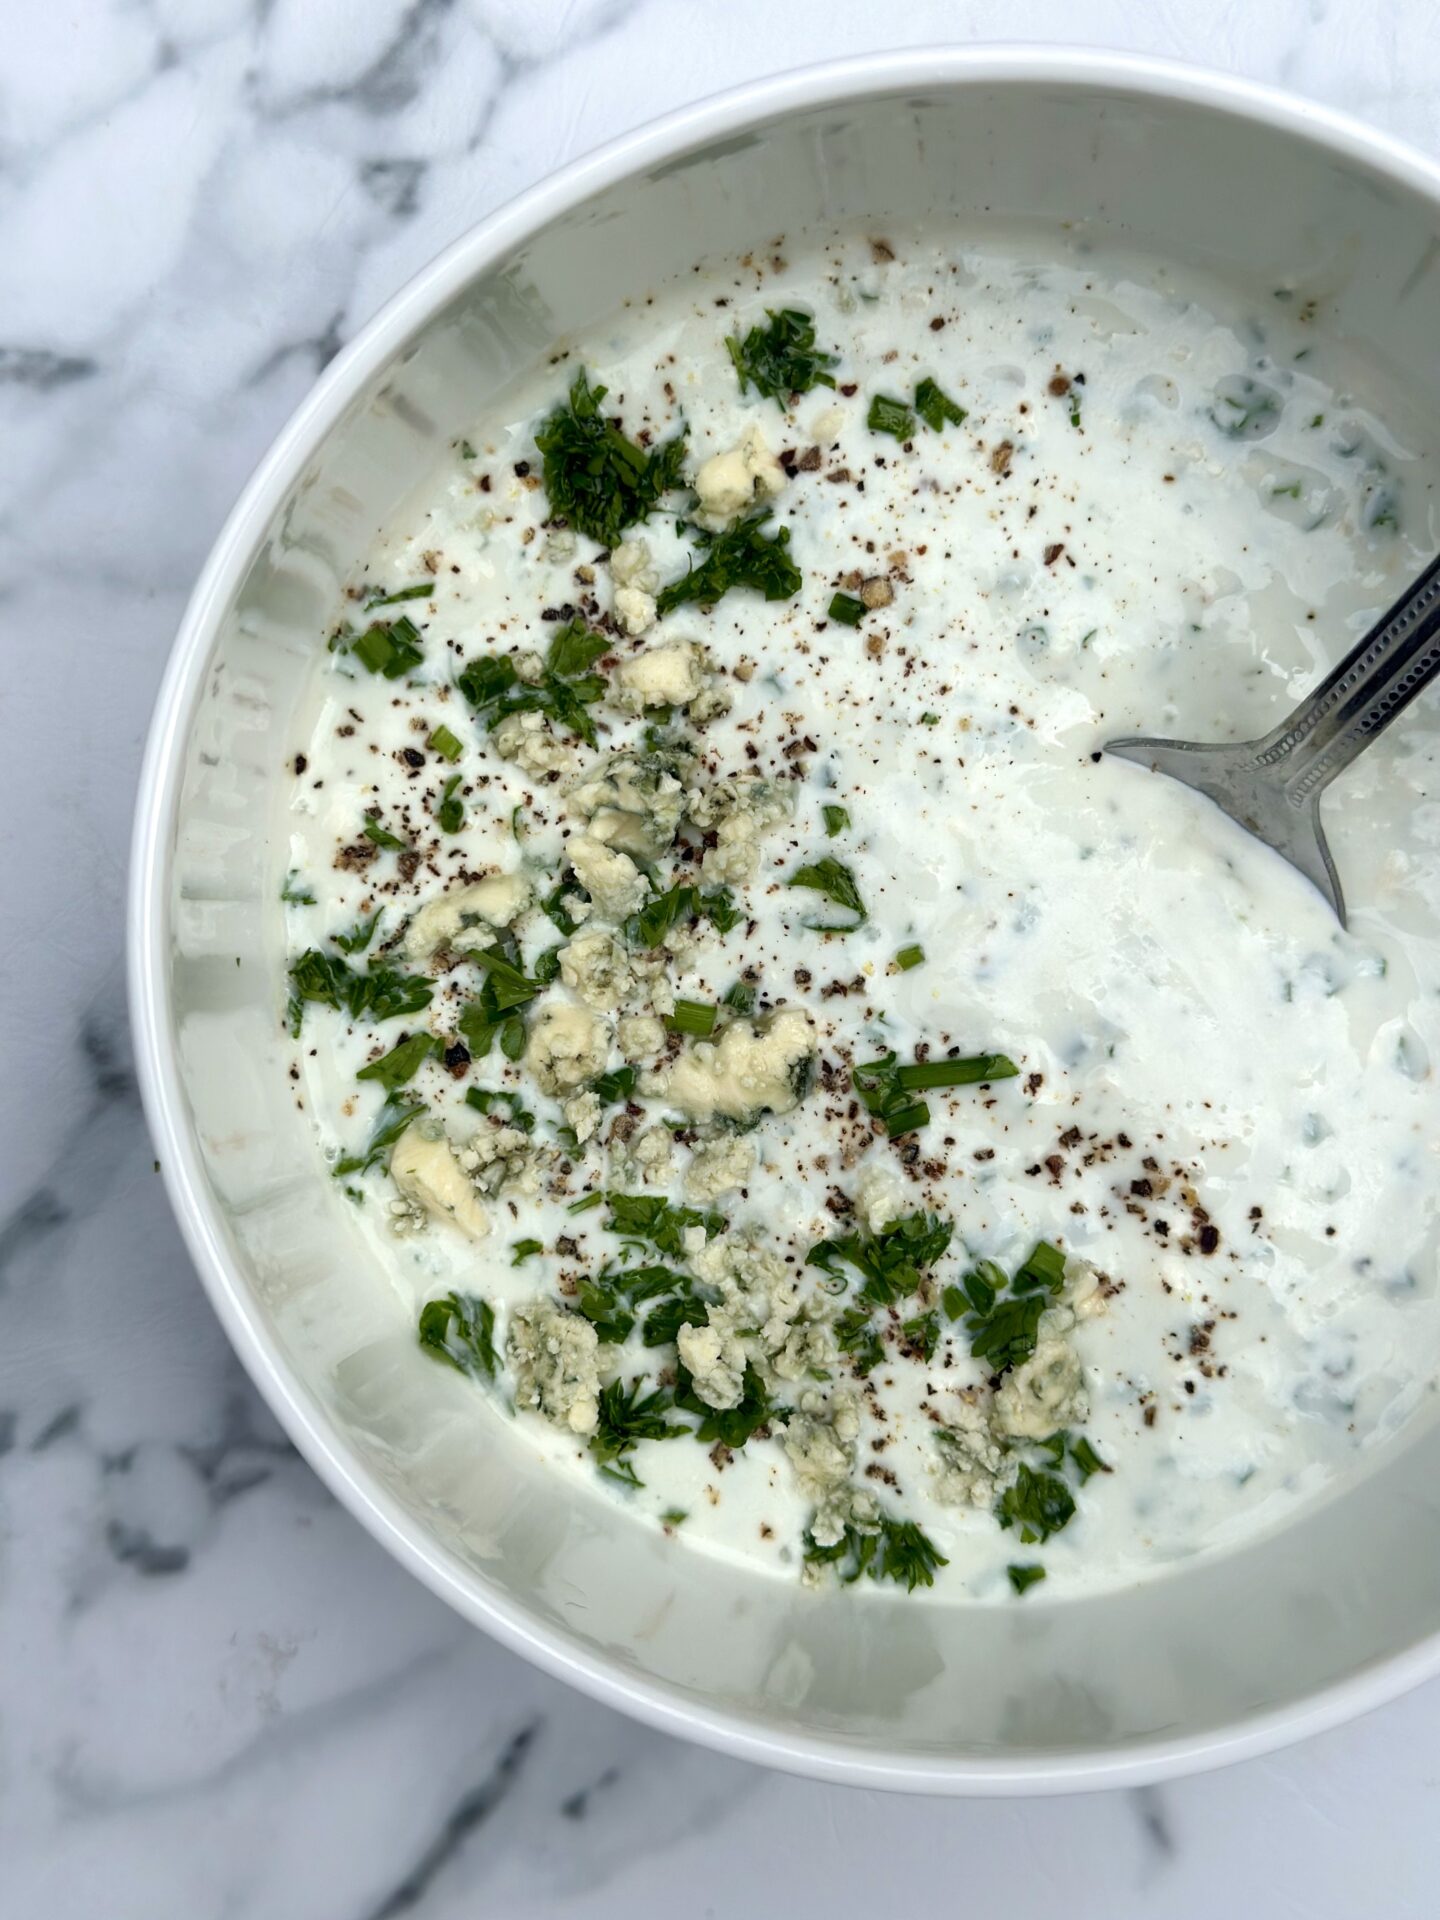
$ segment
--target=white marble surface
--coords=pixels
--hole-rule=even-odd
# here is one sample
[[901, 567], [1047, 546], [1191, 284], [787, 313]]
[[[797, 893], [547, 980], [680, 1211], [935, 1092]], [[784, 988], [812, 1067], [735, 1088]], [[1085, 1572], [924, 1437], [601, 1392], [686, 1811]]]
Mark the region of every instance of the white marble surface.
[[116, 1920], [376, 1920], [400, 1914], [600, 1917], [919, 1909], [931, 1894], [1014, 1917], [1258, 1914], [1270, 1920], [1433, 1915], [1440, 1876], [1440, 1685], [1290, 1754], [1151, 1793], [1003, 1806], [892, 1800], [787, 1780], [669, 1742], [567, 1692], [472, 1632], [390, 1564], [301, 1464], [240, 1374], [188, 1266], [153, 1170], [128, 1066], [122, 991], [122, 897], [131, 793], [150, 702], [189, 583], [246, 474], [334, 346], [463, 226], [565, 158], [695, 94], [828, 53], [1020, 34], [1162, 51], [1279, 82], [1440, 148], [1440, 43], [1423, 0], [1009, 0], [916, 0], [885, 8], [838, 0], [6, 0], [0, 83], [0, 600], [6, 788], [3, 1044], [7, 1091], [0, 1193], [0, 1913]]

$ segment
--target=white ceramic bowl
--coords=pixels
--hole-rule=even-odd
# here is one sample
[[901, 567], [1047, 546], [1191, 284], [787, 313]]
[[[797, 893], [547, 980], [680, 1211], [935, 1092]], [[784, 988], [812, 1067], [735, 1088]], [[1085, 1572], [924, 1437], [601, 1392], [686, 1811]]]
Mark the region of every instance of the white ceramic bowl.
[[339, 593], [377, 528], [499, 382], [636, 291], [708, 254], [835, 224], [906, 217], [1050, 221], [1224, 272], [1265, 291], [1282, 282], [1324, 295], [1321, 319], [1400, 369], [1425, 413], [1440, 418], [1440, 171], [1387, 141], [1315, 108], [1239, 83], [1138, 59], [1038, 49], [911, 52], [772, 79], [675, 115], [572, 166], [485, 222], [417, 278], [329, 368], [250, 483], [219, 540], [187, 610], [158, 702], [139, 796], [131, 908], [132, 1004], [142, 1085], [169, 1191], [197, 1266], [239, 1355], [316, 1471], [398, 1559], [470, 1619], [525, 1656], [639, 1718], [753, 1759], [865, 1785], [990, 1794], [1143, 1781], [1261, 1751], [1380, 1702], [1440, 1666], [1440, 1437], [1434, 1429], [1378, 1457], [1367, 1480], [1307, 1510], [1283, 1533], [1100, 1599], [986, 1607], [875, 1593], [817, 1595], [672, 1543], [572, 1476], [550, 1474], [516, 1442], [477, 1445], [474, 1421], [420, 1354], [393, 1298], [373, 1281], [283, 1073], [279, 888], [291, 719]]

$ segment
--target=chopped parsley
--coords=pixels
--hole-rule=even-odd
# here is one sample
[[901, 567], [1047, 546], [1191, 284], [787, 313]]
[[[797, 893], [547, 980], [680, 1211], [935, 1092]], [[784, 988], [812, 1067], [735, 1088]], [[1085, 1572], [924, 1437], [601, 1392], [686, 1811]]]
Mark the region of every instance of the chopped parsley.
[[1101, 1459], [1088, 1438], [1082, 1435], [1079, 1439], [1070, 1441], [1069, 1446], [1070, 1457], [1080, 1474], [1082, 1484], [1096, 1473], [1110, 1473], [1114, 1469]]
[[454, 1292], [426, 1303], [419, 1314], [418, 1333], [420, 1347], [472, 1377], [493, 1380], [500, 1362], [494, 1343], [495, 1313], [491, 1304], [478, 1295]]
[[[517, 1061], [524, 1052], [526, 1040], [523, 1008], [539, 993], [546, 982], [542, 978], [527, 976], [518, 963], [518, 950], [511, 939], [467, 955], [485, 970], [486, 976], [478, 995], [461, 1010], [456, 1024], [473, 1058], [484, 1058], [498, 1038], [504, 1057]], [[537, 960], [536, 975], [542, 970]]]
[[701, 1227], [710, 1238], [724, 1231], [726, 1222], [718, 1212], [673, 1204], [658, 1196], [636, 1195], [607, 1191], [604, 1196], [610, 1211], [608, 1229], [628, 1240], [651, 1243], [659, 1252], [681, 1259], [685, 1256], [684, 1235], [688, 1229]]
[[421, 1031], [404, 1039], [388, 1053], [358, 1071], [356, 1078], [362, 1081], [375, 1081], [391, 1090], [404, 1086], [424, 1062], [444, 1051], [442, 1044], [433, 1034]]
[[520, 1268], [531, 1256], [544, 1253], [544, 1245], [541, 1240], [531, 1237], [525, 1237], [512, 1244], [512, 1256], [511, 1269]]
[[746, 916], [735, 906], [732, 894], [724, 887], [704, 891], [693, 884], [683, 883], [655, 895], [625, 923], [626, 938], [632, 946], [653, 949], [662, 944], [666, 934], [676, 925], [694, 919], [707, 918], [722, 935], [732, 930]]
[[870, 1373], [884, 1361], [884, 1347], [869, 1308], [863, 1305], [849, 1307], [836, 1318], [835, 1327], [837, 1346], [850, 1358], [855, 1371], [862, 1376]]
[[861, 1228], [811, 1246], [805, 1262], [834, 1275], [837, 1262], [851, 1266], [865, 1278], [858, 1299], [871, 1306], [888, 1306], [915, 1292], [925, 1271], [934, 1265], [948, 1249], [953, 1233], [953, 1224], [924, 1212], [917, 1212], [886, 1224], [873, 1232]]
[[334, 943], [343, 952], [349, 955], [355, 955], [366, 951], [372, 942], [384, 911], [381, 907], [367, 920], [362, 920], [347, 932], [334, 935]]
[[604, 676], [588, 671], [609, 648], [608, 637], [592, 630], [578, 616], [556, 631], [551, 640], [540, 677], [534, 684], [521, 679], [513, 654], [491, 654], [472, 662], [458, 675], [456, 685], [489, 731], [514, 713], [541, 712], [594, 746], [597, 738], [589, 708], [599, 700], [605, 689]]
[[1073, 1494], [1065, 1482], [1054, 1475], [1036, 1471], [1022, 1462], [1015, 1481], [1003, 1491], [995, 1509], [996, 1518], [1003, 1529], [1017, 1528], [1023, 1544], [1042, 1543], [1069, 1523], [1076, 1510]]
[[847, 593], [836, 592], [832, 597], [828, 607], [828, 617], [840, 624], [850, 627], [858, 626], [867, 610], [863, 601]]
[[309, 888], [297, 884], [299, 870], [291, 869], [283, 883], [280, 897], [283, 903], [294, 905], [316, 905], [316, 898]]
[[306, 1004], [322, 1004], [357, 1021], [367, 1017], [376, 1022], [420, 1011], [429, 1004], [434, 990], [429, 982], [383, 965], [370, 967], [363, 973], [352, 970], [345, 960], [313, 948], [301, 955], [290, 967], [289, 1025], [292, 1035], [298, 1037]]
[[816, 349], [813, 317], [797, 309], [766, 310], [768, 326], [754, 326], [743, 337], [729, 336], [726, 343], [743, 395], [752, 384], [761, 395], [774, 399], [784, 408], [787, 400], [821, 385], [833, 389], [836, 381], [827, 370], [838, 363], [838, 356]]
[[686, 450], [684, 430], [651, 452], [626, 437], [617, 425], [602, 414], [600, 405], [608, 390], [603, 386], [591, 387], [583, 368], [572, 383], [567, 402], [550, 415], [535, 437], [542, 458], [544, 483], [552, 513], [607, 548], [617, 544], [627, 528], [649, 517], [664, 495], [682, 485], [682, 466]]
[[872, 398], [867, 417], [867, 425], [872, 431], [890, 435], [902, 441], [908, 440], [914, 435], [915, 419], [910, 407], [899, 399], [877, 394]]
[[834, 934], [848, 934], [867, 922], [868, 914], [851, 869], [828, 854], [817, 861], [801, 866], [786, 881], [786, 886], [820, 892], [842, 909], [855, 916], [849, 923], [831, 923], [807, 920], [803, 923], [807, 929]]
[[634, 1066], [626, 1065], [601, 1074], [591, 1081], [590, 1088], [605, 1106], [628, 1100], [635, 1089], [637, 1074]]
[[804, 1538], [804, 1558], [806, 1565], [834, 1564], [841, 1581], [849, 1585], [864, 1575], [876, 1580], [889, 1579], [913, 1592], [917, 1586], [932, 1586], [935, 1570], [949, 1563], [916, 1523], [882, 1515], [872, 1532], [849, 1523], [841, 1540], [828, 1547], [818, 1547], [808, 1529]]
[[1007, 1575], [1016, 1595], [1022, 1595], [1032, 1586], [1046, 1579], [1046, 1569], [1040, 1564], [1012, 1564], [1007, 1567]]
[[367, 816], [363, 822], [361, 830], [364, 836], [380, 849], [403, 851], [407, 849], [407, 842], [392, 833], [382, 825], [378, 818]]
[[828, 803], [822, 807], [822, 814], [827, 837], [835, 837], [850, 828], [851, 822], [848, 811], [843, 805]]
[[919, 1352], [927, 1363], [933, 1359], [939, 1343], [940, 1325], [938, 1314], [933, 1310], [902, 1323], [901, 1330], [902, 1337], [907, 1347]]
[[1023, 1363], [1035, 1352], [1041, 1316], [1063, 1284], [1065, 1258], [1058, 1248], [1042, 1240], [1015, 1275], [1006, 1294], [1004, 1275], [992, 1262], [984, 1262], [965, 1274], [958, 1289], [947, 1288], [943, 1303], [953, 1319], [957, 1317], [955, 1296], [958, 1291], [970, 1313], [966, 1325], [974, 1357], [987, 1361], [996, 1374]]
[[967, 416], [966, 410], [948, 396], [933, 379], [927, 377], [918, 384], [915, 391], [915, 410], [933, 432], [941, 432], [946, 424], [961, 425]]
[[754, 1367], [747, 1363], [744, 1370], [741, 1399], [736, 1406], [726, 1409], [713, 1409], [695, 1393], [691, 1376], [682, 1364], [677, 1364], [676, 1406], [697, 1416], [701, 1423], [695, 1431], [696, 1440], [707, 1446], [718, 1442], [735, 1451], [744, 1447], [757, 1429], [767, 1422], [773, 1411], [764, 1385]]
[[360, 1154], [342, 1156], [333, 1163], [331, 1170], [333, 1177], [340, 1178], [367, 1171], [377, 1165], [388, 1166], [391, 1149], [413, 1121], [426, 1111], [425, 1102], [393, 1092], [388, 1094], [366, 1147]]
[[733, 588], [750, 587], [770, 602], [792, 598], [800, 589], [803, 577], [788, 554], [790, 529], [782, 526], [770, 539], [761, 531], [770, 511], [764, 508], [741, 519], [719, 533], [692, 525], [690, 532], [704, 552], [704, 558], [682, 576], [666, 585], [657, 597], [657, 614], [663, 616], [681, 604], [694, 601], [707, 611]]
[[[595, 1326], [598, 1337], [606, 1343], [621, 1344], [634, 1328], [636, 1316], [632, 1309], [648, 1300], [680, 1290], [687, 1295], [685, 1303], [690, 1316], [698, 1312], [695, 1303], [688, 1298], [688, 1282], [686, 1276], [662, 1265], [649, 1264], [616, 1272], [607, 1268], [597, 1275], [580, 1280], [577, 1301], [579, 1311]], [[658, 1344], [647, 1339], [646, 1344]]]
[[683, 1424], [665, 1419], [674, 1404], [669, 1390], [658, 1388], [647, 1394], [642, 1393], [643, 1380], [638, 1377], [627, 1387], [617, 1378], [601, 1388], [599, 1396], [599, 1424], [588, 1445], [606, 1475], [632, 1486], [642, 1486], [627, 1458], [640, 1441], [667, 1439], [687, 1431]]
[[687, 1323], [698, 1326], [705, 1318], [705, 1305], [690, 1289], [688, 1281], [677, 1275], [681, 1288], [673, 1296], [662, 1301], [647, 1317], [642, 1328], [642, 1343], [649, 1348], [676, 1344], [681, 1326]]

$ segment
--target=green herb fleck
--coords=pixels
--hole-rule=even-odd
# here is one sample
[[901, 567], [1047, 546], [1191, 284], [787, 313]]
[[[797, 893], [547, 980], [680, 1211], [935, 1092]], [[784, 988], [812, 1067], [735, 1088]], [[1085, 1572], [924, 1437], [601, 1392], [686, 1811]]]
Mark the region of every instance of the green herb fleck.
[[391, 622], [375, 622], [357, 636], [340, 636], [331, 644], [336, 650], [348, 652], [368, 670], [390, 680], [400, 679], [423, 661], [419, 630], [406, 615]]
[[924, 948], [917, 943], [900, 948], [893, 957], [892, 966], [896, 972], [909, 971], [924, 964], [925, 958]]
[[837, 1262], [854, 1268], [865, 1278], [858, 1299], [872, 1306], [888, 1306], [917, 1291], [925, 1271], [934, 1265], [947, 1250], [954, 1230], [950, 1223], [924, 1212], [917, 1212], [886, 1224], [872, 1233], [861, 1229], [812, 1245], [805, 1263], [834, 1274]]
[[360, 921], [346, 933], [336, 934], [334, 938], [335, 945], [343, 952], [350, 955], [362, 953], [370, 947], [384, 911], [381, 907], [369, 919]]
[[465, 818], [465, 808], [456, 791], [463, 776], [457, 775], [452, 776], [446, 781], [436, 813], [437, 824], [442, 832], [453, 835], [461, 831]]
[[495, 1314], [492, 1306], [478, 1295], [455, 1292], [429, 1302], [421, 1309], [418, 1326], [419, 1343], [425, 1350], [473, 1378], [494, 1379], [499, 1362], [494, 1342]]
[[436, 726], [429, 736], [427, 742], [428, 748], [452, 764], [460, 760], [463, 750], [462, 741], [443, 723]]
[[297, 885], [298, 871], [291, 869], [282, 885], [281, 896], [282, 903], [294, 905], [316, 905], [316, 899], [310, 888]]
[[775, 399], [783, 409], [788, 399], [822, 385], [833, 389], [836, 382], [827, 369], [838, 363], [838, 356], [816, 349], [813, 317], [796, 309], [766, 310], [768, 326], [753, 326], [744, 337], [730, 336], [726, 344], [744, 394], [752, 384], [761, 395]]
[[379, 589], [372, 589], [365, 603], [367, 611], [432, 596], [436, 589], [432, 580], [411, 585], [388, 594], [382, 594]]
[[967, 416], [966, 410], [944, 393], [934, 380], [927, 377], [917, 385], [915, 393], [915, 410], [932, 431], [941, 432], [946, 424], [961, 425]]
[[864, 1575], [876, 1580], [889, 1579], [913, 1592], [917, 1586], [933, 1586], [934, 1572], [949, 1563], [916, 1523], [882, 1515], [874, 1531], [863, 1531], [851, 1523], [840, 1541], [826, 1548], [817, 1547], [808, 1529], [804, 1538], [804, 1558], [807, 1565], [833, 1564], [842, 1582], [849, 1585]]
[[[599, 1399], [599, 1423], [588, 1444], [591, 1452], [605, 1469], [624, 1461], [641, 1440], [669, 1439], [687, 1431], [683, 1424], [665, 1419], [674, 1403], [668, 1390], [658, 1388], [647, 1394], [642, 1393], [643, 1380], [637, 1377], [627, 1389], [618, 1378], [601, 1388]], [[617, 1475], [631, 1485], [641, 1485], [631, 1467]]]
[[872, 399], [867, 416], [867, 425], [873, 431], [890, 435], [902, 441], [910, 440], [915, 430], [914, 416], [909, 406], [899, 399], [877, 394]]
[[425, 1103], [394, 1092], [388, 1094], [366, 1147], [360, 1154], [340, 1156], [331, 1167], [332, 1177], [341, 1178], [367, 1171], [377, 1165], [388, 1166], [390, 1151], [413, 1121], [426, 1111]]
[[541, 1240], [531, 1237], [523, 1238], [512, 1244], [512, 1256], [511, 1265], [512, 1269], [521, 1267], [531, 1256], [544, 1253], [544, 1245]]
[[660, 1252], [681, 1259], [685, 1255], [684, 1236], [688, 1230], [699, 1227], [711, 1238], [724, 1230], [725, 1218], [717, 1212], [676, 1205], [656, 1196], [633, 1195], [609, 1191], [604, 1196], [610, 1209], [609, 1230], [627, 1239], [653, 1244]]
[[404, 1039], [388, 1053], [358, 1071], [357, 1080], [374, 1081], [391, 1090], [404, 1086], [425, 1061], [443, 1052], [442, 1043], [429, 1032], [419, 1032]]
[[374, 1022], [418, 1012], [429, 1004], [434, 990], [428, 982], [384, 966], [371, 966], [364, 974], [352, 970], [343, 959], [312, 948], [300, 956], [290, 967], [290, 1030], [297, 1038], [300, 1031], [305, 1004], [322, 1004], [357, 1021], [367, 1017]]
[[858, 626], [867, 611], [863, 601], [851, 595], [841, 592], [836, 592], [829, 603], [828, 617], [848, 627]]
[[662, 616], [684, 603], [695, 602], [707, 611], [734, 588], [747, 587], [759, 592], [767, 602], [792, 598], [802, 587], [802, 575], [789, 556], [790, 528], [782, 527], [769, 539], [761, 531], [770, 514], [768, 508], [744, 517], [719, 533], [693, 526], [689, 530], [705, 554], [699, 565], [665, 586], [657, 597], [657, 613]]
[[407, 847], [407, 842], [396, 836], [384, 827], [376, 817], [367, 817], [362, 824], [362, 834], [380, 849], [405, 851]]
[[468, 664], [457, 678], [456, 685], [489, 731], [513, 713], [541, 712], [594, 746], [598, 737], [589, 710], [605, 692], [604, 676], [588, 671], [609, 648], [609, 641], [577, 617], [558, 629], [551, 640], [539, 680], [533, 684], [521, 679], [512, 654], [490, 654]]
[[651, 452], [641, 448], [600, 411], [607, 388], [590, 386], [583, 368], [572, 383], [567, 403], [552, 413], [536, 435], [551, 512], [605, 547], [616, 546], [627, 528], [649, 517], [664, 495], [681, 485], [685, 445], [684, 430]]
[[686, 999], [677, 999], [672, 1013], [666, 1017], [665, 1024], [669, 1031], [695, 1037], [707, 1038], [714, 1032], [718, 1018], [718, 1009], [714, 1004]]
[[1036, 1471], [1022, 1463], [1015, 1482], [1004, 1490], [994, 1511], [1001, 1528], [1018, 1528], [1020, 1540], [1025, 1544], [1042, 1543], [1067, 1525], [1076, 1511], [1074, 1498], [1068, 1486], [1056, 1476]]
[[850, 829], [851, 820], [847, 809], [842, 805], [830, 803], [823, 806], [822, 811], [824, 825], [827, 837], [834, 837]]
[[1023, 1595], [1030, 1587], [1046, 1579], [1046, 1569], [1040, 1564], [1012, 1564], [1007, 1567], [1007, 1574], [1013, 1589], [1017, 1595]]
[[867, 922], [868, 915], [852, 871], [832, 856], [825, 856], [819, 860], [800, 867], [787, 879], [786, 886], [820, 892], [842, 909], [854, 915], [854, 919], [847, 923], [803, 922], [807, 929], [836, 934], [848, 934]]

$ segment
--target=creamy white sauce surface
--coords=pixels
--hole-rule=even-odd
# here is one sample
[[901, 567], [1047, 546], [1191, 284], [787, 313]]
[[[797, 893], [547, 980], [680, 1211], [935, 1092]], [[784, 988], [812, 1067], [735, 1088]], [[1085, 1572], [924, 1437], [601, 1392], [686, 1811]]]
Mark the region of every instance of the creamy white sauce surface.
[[[375, 542], [343, 620], [414, 621], [422, 662], [390, 681], [318, 636], [314, 705], [296, 764], [285, 914], [293, 958], [381, 910], [369, 962], [433, 979], [426, 1010], [379, 1022], [307, 1006], [291, 1072], [326, 1156], [364, 1151], [385, 1093], [355, 1074], [407, 1035], [433, 1030], [447, 1046], [486, 975], [459, 951], [494, 937], [451, 928], [433, 948], [415, 914], [492, 874], [521, 875], [531, 902], [512, 924], [523, 966], [566, 940], [542, 910], [584, 825], [571, 790], [657, 720], [617, 703], [629, 663], [677, 640], [701, 642], [728, 712], [659, 724], [695, 761], [687, 787], [761, 775], [792, 809], [763, 833], [755, 877], [730, 884], [739, 924], [684, 930], [617, 1009], [587, 1013], [591, 1071], [621, 1067], [616, 1019], [753, 985], [757, 1013], [797, 1008], [813, 1026], [814, 1084], [799, 1104], [742, 1132], [656, 1095], [611, 1103], [583, 1144], [523, 1059], [424, 1060], [404, 1091], [425, 1103], [403, 1164], [435, 1133], [472, 1163], [460, 1199], [489, 1225], [478, 1239], [377, 1166], [346, 1178], [404, 1324], [453, 1289], [491, 1304], [501, 1370], [474, 1388], [475, 1446], [533, 1445], [687, 1549], [724, 1551], [798, 1578], [817, 1497], [785, 1442], [787, 1409], [835, 1431], [857, 1513], [916, 1523], [942, 1557], [935, 1592], [1015, 1603], [1006, 1567], [1043, 1565], [1051, 1595], [1127, 1583], [1280, 1522], [1429, 1408], [1440, 1338], [1435, 1302], [1440, 974], [1433, 718], [1421, 704], [1332, 793], [1325, 816], [1353, 913], [1348, 934], [1302, 879], [1193, 795], [1097, 751], [1132, 730], [1225, 740], [1264, 732], [1342, 652], [1432, 549], [1434, 475], [1394, 392], [1338, 349], [1300, 292], [1249, 297], [1142, 262], [1078, 254], [1053, 241], [885, 233], [709, 269], [635, 304], [456, 430], [454, 459]], [[864, 1380], [818, 1336], [820, 1363], [771, 1382], [769, 1427], [737, 1449], [650, 1439], [628, 1454], [639, 1488], [602, 1478], [584, 1419], [519, 1407], [506, 1342], [538, 1295], [573, 1313], [582, 1280], [623, 1262], [604, 1207], [570, 1209], [601, 1189], [686, 1201], [686, 1169], [731, 1141], [743, 1184], [708, 1203], [781, 1262], [805, 1326], [851, 1308], [863, 1276], [804, 1264], [816, 1242], [923, 1209], [954, 1229], [920, 1291], [873, 1315], [884, 1356]], [[685, 604], [637, 635], [646, 596], [700, 558], [683, 489], [641, 527], [653, 580], [552, 520], [534, 435], [583, 366], [627, 435], [653, 446], [688, 428], [687, 476], [751, 436], [783, 465], [767, 533], [784, 526], [803, 585], [785, 601], [737, 588], [708, 610]], [[1054, 1336], [1080, 1368], [1064, 1424], [1109, 1470], [1088, 1475], [997, 1423], [998, 1386], [944, 1296], [981, 1260], [1012, 1275], [1041, 1240], [1069, 1259]], [[576, 616], [606, 636], [597, 748], [543, 727], [556, 768], [505, 758], [454, 682], [476, 660], [545, 647]], [[927, 1093], [930, 1122], [891, 1141], [854, 1097], [854, 1062], [1004, 1053], [1015, 1076]], [[836, 379], [786, 406], [740, 388], [724, 342], [788, 306], [809, 312]], [[1026, 1544], [991, 1511], [1023, 1464], [1064, 1479], [1077, 1510], [1050, 1539]], [[827, 856], [849, 868], [869, 918], [844, 936], [805, 927], [839, 911], [786, 879]], [[898, 439], [866, 425], [876, 394], [909, 402], [928, 376], [966, 413]], [[601, 1347], [598, 1379], [674, 1386], [676, 1347], [644, 1347], [639, 1324], [622, 1347]], [[507, 1090], [535, 1117], [528, 1140], [505, 1136], [513, 1179], [487, 1159], [505, 1110], [465, 1104], [469, 1088]], [[657, 885], [699, 877], [706, 832], [692, 823], [650, 856]], [[998, 1455], [964, 1498], [945, 1434], [979, 1422]], [[525, 1010], [533, 1034], [582, 1002], [557, 978]], [[828, 615], [837, 591], [875, 602], [852, 627]], [[436, 817], [453, 778], [464, 825], [445, 833]], [[366, 614], [364, 598], [420, 585], [425, 594]], [[930, 1359], [902, 1327], [933, 1313]], [[461, 745], [453, 764], [428, 744], [442, 722]], [[739, 1330], [763, 1376], [764, 1336]], [[402, 848], [366, 841], [367, 815]], [[593, 907], [580, 935], [616, 927]]]

